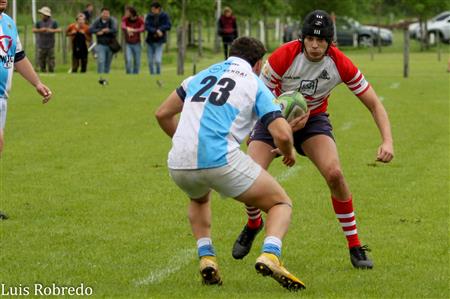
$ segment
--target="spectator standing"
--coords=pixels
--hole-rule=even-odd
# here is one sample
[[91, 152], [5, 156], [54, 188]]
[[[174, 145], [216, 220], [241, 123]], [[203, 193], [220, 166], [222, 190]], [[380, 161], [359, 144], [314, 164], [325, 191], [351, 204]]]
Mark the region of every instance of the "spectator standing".
[[229, 48], [231, 44], [238, 36], [238, 32], [237, 28], [236, 17], [232, 13], [232, 9], [229, 7], [224, 7], [223, 13], [219, 19], [218, 24], [218, 35], [222, 37], [224, 52], [224, 56], [226, 60], [228, 58]]
[[161, 6], [159, 2], [153, 2], [151, 5], [151, 12], [146, 16], [145, 23], [145, 28], [148, 33], [146, 40], [147, 44], [147, 52], [149, 67], [150, 74], [155, 74], [155, 64], [156, 66], [156, 74], [161, 74], [161, 65], [162, 59], [163, 45], [167, 40], [167, 31], [169, 31], [171, 27], [170, 19], [167, 13], [163, 12]]
[[124, 33], [125, 41], [125, 54], [126, 74], [138, 74], [140, 69], [141, 57], [141, 39], [140, 34], [145, 31], [144, 20], [137, 13], [136, 9], [133, 7], [127, 7], [125, 10], [125, 14], [122, 20], [121, 27]]
[[86, 24], [90, 24], [94, 9], [93, 4], [89, 3], [86, 5], [86, 9], [83, 12], [83, 13], [85, 17]]
[[100, 74], [107, 74], [110, 72], [110, 68], [113, 56], [113, 53], [109, 46], [112, 40], [116, 38], [118, 28], [116, 18], [111, 17], [109, 9], [105, 7], [101, 9], [101, 13], [100, 17], [96, 19], [90, 27], [89, 32], [96, 35], [97, 41], [96, 49], [97, 57], [97, 72]]
[[46, 72], [48, 67], [48, 72], [53, 73], [55, 68], [55, 56], [54, 52], [55, 40], [55, 33], [61, 32], [61, 30], [58, 26], [57, 22], [51, 18], [51, 9], [45, 6], [37, 11], [42, 15], [42, 19], [36, 23], [32, 31], [36, 34], [36, 41], [38, 61], [39, 66], [41, 72]]
[[79, 13], [76, 18], [76, 22], [69, 25], [66, 31], [66, 35], [71, 38], [72, 46], [72, 73], [76, 73], [78, 70], [78, 68], [81, 64], [81, 72], [84, 73], [86, 72], [88, 59], [88, 46], [91, 41], [91, 35], [89, 32], [89, 27], [86, 23], [85, 16], [83, 13]]

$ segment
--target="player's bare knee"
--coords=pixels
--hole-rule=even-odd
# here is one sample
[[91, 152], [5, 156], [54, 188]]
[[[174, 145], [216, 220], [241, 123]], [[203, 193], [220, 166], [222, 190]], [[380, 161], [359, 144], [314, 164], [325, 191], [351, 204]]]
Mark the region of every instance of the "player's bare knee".
[[325, 178], [327, 182], [330, 187], [337, 186], [341, 185], [344, 181], [344, 176], [342, 170], [339, 168], [333, 168], [329, 170], [328, 170], [325, 176]]

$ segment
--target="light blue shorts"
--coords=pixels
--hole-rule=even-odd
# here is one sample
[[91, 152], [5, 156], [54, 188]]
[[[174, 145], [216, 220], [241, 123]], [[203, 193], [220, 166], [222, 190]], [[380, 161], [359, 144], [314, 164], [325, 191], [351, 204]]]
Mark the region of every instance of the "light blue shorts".
[[7, 107], [7, 100], [2, 98], [0, 98], [0, 128], [3, 129], [4, 129], [6, 121]]

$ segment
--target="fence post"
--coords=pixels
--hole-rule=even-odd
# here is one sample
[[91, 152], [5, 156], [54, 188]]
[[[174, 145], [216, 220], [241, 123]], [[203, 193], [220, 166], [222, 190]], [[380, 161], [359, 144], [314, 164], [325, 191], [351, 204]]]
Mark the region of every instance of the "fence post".
[[441, 60], [441, 48], [440, 44], [441, 44], [440, 34], [438, 31], [436, 34], [436, 38], [437, 54], [437, 58], [440, 63]]
[[65, 36], [64, 32], [61, 32], [62, 40], [62, 55], [63, 65], [67, 64], [67, 38]]
[[404, 49], [403, 53], [404, 58], [403, 69], [403, 77], [406, 78], [408, 77], [409, 73], [409, 35], [408, 26], [406, 26], [403, 28], [404, 32]]
[[24, 33], [23, 37], [24, 39], [22, 44], [23, 48], [23, 49], [26, 53], [27, 46], [28, 32], [27, 34], [28, 28], [28, 26], [29, 25], [25, 24], [24, 29]]

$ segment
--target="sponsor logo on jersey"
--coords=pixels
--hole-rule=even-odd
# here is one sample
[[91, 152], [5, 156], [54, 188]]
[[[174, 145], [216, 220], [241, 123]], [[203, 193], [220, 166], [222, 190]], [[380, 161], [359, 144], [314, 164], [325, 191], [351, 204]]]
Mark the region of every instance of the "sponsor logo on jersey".
[[302, 80], [300, 83], [300, 85], [299, 92], [305, 95], [311, 96], [315, 94], [317, 87], [318, 80], [317, 79], [315, 80]]
[[330, 76], [326, 70], [327, 69], [324, 69], [319, 76], [318, 79], [330, 80]]
[[211, 73], [215, 73], [218, 72], [222, 70], [222, 66], [220, 65], [216, 65], [212, 67], [209, 69], [210, 74]]

